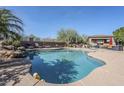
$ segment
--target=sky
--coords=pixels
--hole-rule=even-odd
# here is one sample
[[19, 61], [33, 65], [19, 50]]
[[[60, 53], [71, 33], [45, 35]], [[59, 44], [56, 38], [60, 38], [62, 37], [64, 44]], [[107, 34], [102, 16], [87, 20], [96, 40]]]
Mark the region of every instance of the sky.
[[63, 6], [59, 7], [47, 6], [9, 6], [3, 6], [5, 7], [0, 7], [0, 8], [4, 8], [12, 10], [13, 13], [17, 16], [23, 20], [24, 26], [24, 34], [27, 35], [33, 34], [41, 38], [56, 38], [57, 36], [58, 30], [59, 32], [62, 28], [65, 29], [73, 29], [77, 31], [80, 35], [84, 34], [89, 36], [90, 35], [112, 35], [112, 32], [116, 30], [118, 28], [124, 26], [124, 7], [118, 6], [113, 7], [111, 6], [76, 6]]

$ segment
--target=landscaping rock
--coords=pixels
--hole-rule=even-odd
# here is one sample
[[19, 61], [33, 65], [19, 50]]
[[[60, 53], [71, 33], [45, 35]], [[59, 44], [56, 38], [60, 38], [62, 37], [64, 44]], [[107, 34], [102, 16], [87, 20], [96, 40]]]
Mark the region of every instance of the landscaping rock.
[[4, 46], [2, 47], [8, 50], [13, 50], [14, 48], [14, 46], [10, 45], [8, 46]]
[[19, 47], [16, 49], [23, 51], [27, 50], [24, 48], [26, 47]]

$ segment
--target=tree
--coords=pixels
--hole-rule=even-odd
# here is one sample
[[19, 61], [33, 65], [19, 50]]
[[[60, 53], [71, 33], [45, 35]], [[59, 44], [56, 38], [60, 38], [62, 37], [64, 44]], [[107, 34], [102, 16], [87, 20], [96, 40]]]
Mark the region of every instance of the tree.
[[62, 29], [58, 32], [58, 37], [56, 38], [60, 41], [66, 42], [68, 44], [87, 44], [88, 42], [88, 36], [84, 35], [82, 35], [82, 36], [78, 34], [75, 30], [71, 29], [67, 29], [67, 30]]
[[23, 32], [23, 27], [22, 29], [23, 24], [22, 20], [15, 16], [12, 12], [12, 11], [5, 9], [0, 9], [0, 33], [2, 37], [3, 35], [4, 39], [8, 39], [17, 40], [21, 39], [21, 34], [20, 36], [21, 32]]
[[89, 36], [85, 35], [80, 36], [82, 37], [82, 43], [87, 44], [88, 44], [88, 37]]
[[113, 34], [114, 38], [117, 43], [117, 44], [121, 44], [124, 45], [124, 27], [121, 27], [119, 28], [113, 32]]
[[69, 29], [66, 31], [67, 35], [66, 33], [67, 38], [67, 42], [71, 44], [73, 43], [77, 43], [78, 41], [77, 42], [78, 36], [78, 35], [76, 31], [72, 29]]
[[71, 29], [67, 29], [67, 30], [61, 29], [58, 33], [58, 37], [56, 38], [60, 41], [61, 41], [65, 42], [69, 44], [76, 43], [77, 42], [78, 34], [75, 30]]
[[38, 41], [40, 41], [40, 37], [34, 36], [36, 35], [31, 34], [29, 37], [29, 38], [33, 38], [33, 40]]
[[66, 37], [67, 38], [66, 34], [67, 36], [66, 31], [63, 30], [65, 29], [61, 29], [58, 33], [57, 39], [60, 41], [65, 42], [67, 41]]
[[41, 40], [40, 37], [35, 36], [35, 35], [32, 34], [28, 36], [24, 35], [22, 38], [23, 41], [27, 41], [31, 38], [35, 41], [40, 41]]

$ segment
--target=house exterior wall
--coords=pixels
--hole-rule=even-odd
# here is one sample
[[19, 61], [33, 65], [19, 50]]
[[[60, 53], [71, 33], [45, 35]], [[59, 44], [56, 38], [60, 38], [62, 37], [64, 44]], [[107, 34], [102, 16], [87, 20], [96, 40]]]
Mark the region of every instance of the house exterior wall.
[[89, 37], [89, 44], [93, 46], [98, 45], [98, 44], [102, 46], [110, 46], [110, 42], [111, 42], [111, 46], [115, 46], [116, 45], [113, 37], [112, 36], [108, 37], [110, 36], [104, 37], [99, 37], [101, 36], [97, 37]]

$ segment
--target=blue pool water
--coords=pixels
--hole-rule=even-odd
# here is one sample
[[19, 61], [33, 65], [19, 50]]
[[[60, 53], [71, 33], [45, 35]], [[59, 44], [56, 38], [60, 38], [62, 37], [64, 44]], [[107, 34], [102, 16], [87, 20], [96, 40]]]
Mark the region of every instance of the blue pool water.
[[101, 66], [105, 64], [99, 60], [93, 58], [88, 56], [87, 53], [81, 51], [67, 50], [52, 50], [50, 51], [33, 51], [28, 52], [28, 59], [29, 57], [32, 62], [31, 73], [33, 76], [33, 73], [38, 72], [42, 79], [44, 79], [46, 82], [58, 84], [62, 84], [74, 82], [81, 79], [85, 77], [92, 71], [96, 68]]

